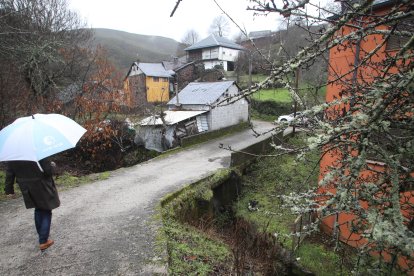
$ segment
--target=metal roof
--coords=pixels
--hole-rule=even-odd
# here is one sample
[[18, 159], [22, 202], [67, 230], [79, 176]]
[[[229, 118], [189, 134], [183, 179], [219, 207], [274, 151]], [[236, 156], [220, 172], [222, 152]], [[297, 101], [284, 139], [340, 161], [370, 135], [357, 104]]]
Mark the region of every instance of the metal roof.
[[172, 77], [171, 75], [164, 67], [161, 63], [138, 63], [138, 67], [146, 76], [159, 77], [163, 77], [168, 78]]
[[[183, 121], [201, 114], [206, 112], [208, 111], [164, 111], [164, 119], [167, 125], [173, 125], [179, 122]], [[163, 125], [163, 123], [160, 117], [161, 116], [151, 116], [144, 119], [139, 123], [141, 126], [158, 125]]]
[[196, 43], [191, 46], [184, 49], [186, 51], [194, 50], [198, 49], [215, 47], [220, 46], [221, 46], [234, 49], [241, 50], [243, 49], [243, 47], [230, 40], [229, 39], [212, 34], [208, 37]]
[[[178, 95], [180, 104], [208, 105], [215, 102], [218, 99], [236, 82], [233, 81], [224, 81], [220, 82], [193, 82], [188, 84], [184, 89], [180, 91]], [[176, 96], [168, 102], [169, 106], [177, 103]]]

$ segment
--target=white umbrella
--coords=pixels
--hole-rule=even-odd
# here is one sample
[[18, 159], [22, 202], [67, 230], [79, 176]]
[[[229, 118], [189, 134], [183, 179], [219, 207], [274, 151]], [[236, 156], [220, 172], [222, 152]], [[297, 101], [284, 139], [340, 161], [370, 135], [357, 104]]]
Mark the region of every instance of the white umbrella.
[[28, 117], [21, 117], [0, 131], [0, 161], [23, 160], [34, 161], [38, 161], [44, 158], [68, 149], [73, 148], [87, 130], [68, 117], [58, 114], [36, 114]]

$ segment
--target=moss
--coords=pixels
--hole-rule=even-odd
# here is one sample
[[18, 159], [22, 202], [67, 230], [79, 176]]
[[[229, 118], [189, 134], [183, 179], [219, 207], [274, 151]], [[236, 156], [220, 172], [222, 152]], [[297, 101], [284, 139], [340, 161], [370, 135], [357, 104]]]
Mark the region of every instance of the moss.
[[206, 191], [206, 189], [210, 190], [219, 184], [225, 182], [230, 176], [233, 170], [227, 169], [221, 169], [202, 180], [192, 183], [182, 189], [170, 194], [164, 197], [161, 201], [161, 207], [166, 207], [166, 205], [174, 201], [182, 203], [183, 201], [187, 201], [191, 198], [192, 199], [197, 198], [196, 194], [201, 195]]
[[199, 201], [204, 201], [208, 202], [212, 199], [213, 195], [212, 187], [219, 183], [228, 180], [231, 174], [231, 170], [223, 169], [205, 179], [199, 181], [191, 184], [178, 191], [167, 196], [161, 201], [160, 208], [160, 212], [163, 223], [158, 240], [158, 244], [162, 246], [167, 245], [169, 269], [169, 275], [207, 275], [213, 273], [217, 267], [223, 267], [230, 259], [230, 250], [223, 242], [206, 234], [191, 226], [181, 223], [185, 217], [193, 215]]

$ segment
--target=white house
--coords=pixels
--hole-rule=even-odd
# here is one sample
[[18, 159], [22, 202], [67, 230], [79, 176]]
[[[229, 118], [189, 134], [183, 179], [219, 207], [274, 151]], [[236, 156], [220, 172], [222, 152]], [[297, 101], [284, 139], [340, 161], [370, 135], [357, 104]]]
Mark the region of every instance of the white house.
[[240, 89], [234, 81], [225, 81], [221, 82], [193, 82], [189, 84], [181, 91], [167, 103], [168, 111], [165, 111], [158, 115], [148, 117], [140, 122], [140, 127], [137, 133], [136, 144], [143, 145], [148, 149], [162, 151], [179, 145], [181, 138], [207, 131], [212, 131], [238, 124], [248, 120], [248, 114], [249, 110], [248, 103], [245, 99], [241, 99], [233, 103], [227, 103], [226, 100], [233, 96], [239, 95]]
[[210, 69], [217, 65], [223, 66], [224, 70], [229, 71], [234, 71], [234, 63], [241, 49], [243, 51], [243, 47], [228, 39], [213, 34], [208, 37], [200, 41], [185, 49], [187, 56], [187, 61], [202, 61], [206, 69]]
[[234, 125], [244, 122], [248, 120], [248, 102], [243, 98], [231, 104], [227, 104], [225, 100], [240, 94], [240, 89], [234, 81], [223, 81], [219, 82], [193, 82], [188, 84], [183, 90], [178, 93], [178, 100], [176, 95], [167, 104], [169, 110], [176, 110], [209, 111], [199, 117], [206, 117], [202, 120], [206, 122], [209, 130], [215, 130]]

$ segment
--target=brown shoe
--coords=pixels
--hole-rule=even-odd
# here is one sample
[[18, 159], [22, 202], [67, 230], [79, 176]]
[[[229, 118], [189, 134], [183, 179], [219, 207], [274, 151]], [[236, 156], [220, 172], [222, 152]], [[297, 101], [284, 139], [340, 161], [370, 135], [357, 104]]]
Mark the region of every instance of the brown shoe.
[[45, 250], [54, 244], [54, 241], [49, 239], [48, 239], [46, 243], [43, 243], [39, 245], [40, 250], [43, 250], [41, 251]]

